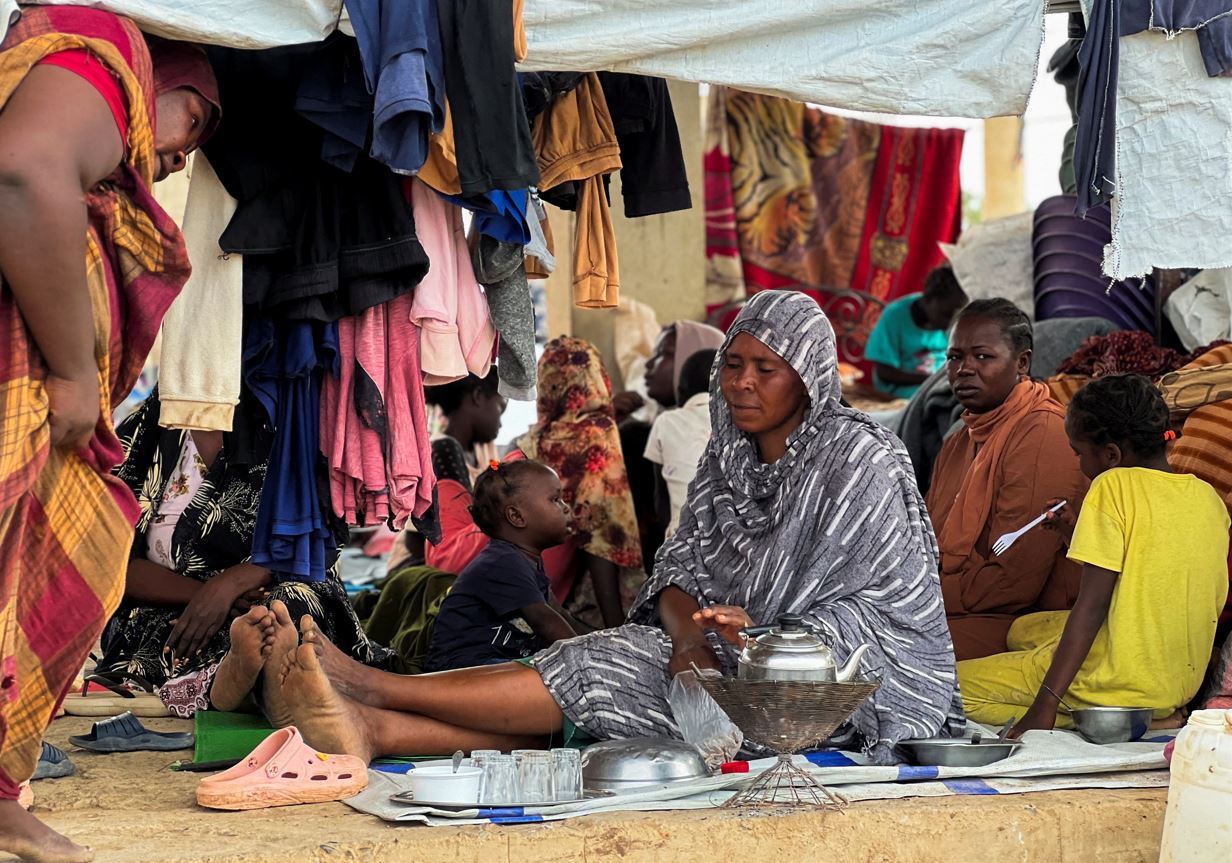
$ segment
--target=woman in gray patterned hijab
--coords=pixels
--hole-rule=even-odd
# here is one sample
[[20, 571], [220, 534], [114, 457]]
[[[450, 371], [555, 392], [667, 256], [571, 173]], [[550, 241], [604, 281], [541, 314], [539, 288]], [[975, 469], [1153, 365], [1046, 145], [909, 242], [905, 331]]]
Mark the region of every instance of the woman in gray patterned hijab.
[[[664, 696], [669, 674], [693, 663], [735, 672], [735, 634], [741, 626], [773, 622], [778, 614], [795, 613], [830, 641], [841, 659], [865, 641], [873, 646], [861, 662], [860, 673], [880, 675], [883, 686], [852, 719], [868, 751], [879, 761], [891, 760], [891, 749], [899, 740], [954, 732], [963, 726], [952, 648], [940, 595], [936, 542], [904, 448], [895, 437], [861, 413], [842, 407], [833, 329], [815, 301], [797, 292], [772, 291], [756, 294], [737, 318], [717, 359], [711, 386], [712, 440], [690, 491], [678, 533], [664, 546], [626, 626], [558, 644], [535, 660], [545, 682], [568, 717], [595, 736], [624, 737], [662, 733], [671, 729]], [[641, 667], [645, 656], [658, 668]]]
[[737, 630], [752, 623], [769, 623], [782, 613], [797, 614], [829, 640], [842, 660], [863, 642], [873, 645], [860, 663], [861, 674], [880, 676], [882, 686], [851, 720], [864, 748], [878, 764], [894, 761], [893, 747], [903, 739], [958, 733], [963, 723], [952, 649], [940, 593], [936, 542], [903, 445], [864, 415], [841, 406], [834, 332], [816, 302], [797, 292], [768, 291], [756, 295], [739, 315], [718, 355], [711, 385], [712, 440], [692, 484], [678, 531], [661, 551], [626, 625], [557, 643], [525, 665], [509, 664], [404, 679], [354, 666], [350, 685], [369, 703], [420, 714], [400, 717], [343, 699], [347, 722], [331, 731], [318, 716], [342, 712], [317, 698], [298, 705], [318, 671], [308, 650], [292, 656], [284, 673], [291, 710], [310, 744], [328, 751], [370, 756], [409, 747], [422, 752], [541, 744], [543, 735], [576, 728], [602, 739], [679, 734], [666, 698], [672, 675], [692, 664], [735, 673]]

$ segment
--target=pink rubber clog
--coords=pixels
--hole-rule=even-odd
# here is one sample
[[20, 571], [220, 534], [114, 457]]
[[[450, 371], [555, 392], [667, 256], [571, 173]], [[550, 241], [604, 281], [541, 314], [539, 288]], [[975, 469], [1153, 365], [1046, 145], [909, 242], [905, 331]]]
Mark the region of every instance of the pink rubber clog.
[[241, 763], [217, 775], [203, 780], [197, 788], [197, 802], [203, 807], [226, 810], [244, 810], [344, 800], [362, 791], [368, 786], [367, 764], [354, 756], [323, 754], [307, 745], [295, 726], [273, 732]]

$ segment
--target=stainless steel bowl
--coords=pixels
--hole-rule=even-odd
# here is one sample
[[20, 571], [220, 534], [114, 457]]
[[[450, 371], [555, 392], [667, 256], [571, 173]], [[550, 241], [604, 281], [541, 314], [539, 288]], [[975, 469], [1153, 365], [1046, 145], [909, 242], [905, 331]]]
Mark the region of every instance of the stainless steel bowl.
[[622, 791], [644, 787], [687, 781], [708, 776], [709, 772], [704, 761], [696, 748], [681, 741], [665, 738], [636, 738], [601, 742], [588, 747], [582, 754], [583, 785], [588, 790]]
[[971, 767], [985, 766], [1007, 758], [1023, 745], [1020, 741], [972, 743], [968, 738], [933, 738], [903, 741], [901, 745], [907, 749], [912, 759], [917, 765], [926, 766]]
[[1143, 737], [1149, 728], [1152, 717], [1152, 710], [1146, 708], [1094, 707], [1070, 711], [1075, 730], [1091, 743], [1101, 744], [1137, 741]]

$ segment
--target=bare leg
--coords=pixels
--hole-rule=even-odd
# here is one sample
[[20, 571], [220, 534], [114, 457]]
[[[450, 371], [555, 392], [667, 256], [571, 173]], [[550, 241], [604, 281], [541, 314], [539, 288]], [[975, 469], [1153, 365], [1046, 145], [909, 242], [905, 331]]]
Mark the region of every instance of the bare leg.
[[251, 692], [276, 641], [275, 617], [270, 610], [262, 606], [255, 606], [249, 612], [233, 621], [230, 628], [230, 648], [215, 673], [210, 690], [210, 702], [215, 709], [226, 711], [235, 710]]
[[420, 675], [399, 675], [366, 666], [343, 654], [313, 625], [304, 629], [304, 644], [314, 647], [320, 664], [336, 687], [353, 700], [382, 710], [419, 714], [461, 728], [493, 733], [545, 735], [559, 732], [564, 721], [561, 711], [535, 670], [518, 663], [509, 663]]
[[274, 618], [274, 640], [265, 664], [266, 671], [264, 675], [262, 693], [262, 707], [268, 720], [276, 728], [283, 728], [292, 724], [293, 720], [291, 712], [282, 695], [283, 690], [278, 680], [280, 671], [287, 656], [295, 652], [299, 644], [299, 637], [285, 604], [279, 600], [274, 600], [269, 606]]
[[279, 678], [297, 727], [311, 746], [330, 753], [354, 755], [369, 761], [382, 755], [405, 754], [448, 754], [460, 749], [468, 751], [484, 748], [515, 749], [543, 745], [545, 734], [504, 734], [476, 731], [421, 716], [379, 709], [355, 702], [339, 694], [323, 671], [313, 645], [303, 645], [285, 658]]
[[75, 843], [48, 827], [20, 806], [16, 800], [0, 800], [0, 852], [13, 854], [26, 863], [88, 863], [95, 858], [92, 851]]
[[320, 629], [312, 615], [305, 614], [300, 619], [300, 629], [302, 643], [312, 645], [323, 671], [340, 694], [349, 699], [373, 706], [381, 706], [375, 692], [371, 691], [373, 683], [365, 672], [378, 670], [368, 668], [337, 648]]

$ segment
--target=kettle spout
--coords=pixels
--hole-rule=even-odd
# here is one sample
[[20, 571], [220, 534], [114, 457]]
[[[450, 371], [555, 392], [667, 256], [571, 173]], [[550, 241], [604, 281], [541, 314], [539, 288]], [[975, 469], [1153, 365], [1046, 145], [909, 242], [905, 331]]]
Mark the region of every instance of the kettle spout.
[[862, 644], [856, 648], [847, 661], [842, 667], [836, 671], [836, 682], [849, 682], [855, 675], [858, 670], [860, 661], [863, 656], [872, 646], [868, 644]]

